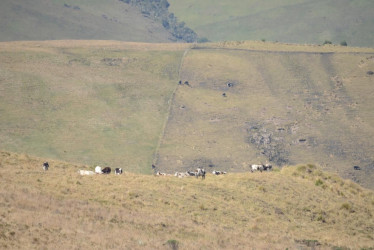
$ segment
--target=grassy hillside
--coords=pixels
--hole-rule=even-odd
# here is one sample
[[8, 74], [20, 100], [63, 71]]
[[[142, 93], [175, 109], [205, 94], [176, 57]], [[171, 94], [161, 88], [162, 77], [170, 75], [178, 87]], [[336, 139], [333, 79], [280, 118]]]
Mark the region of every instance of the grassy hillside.
[[[347, 48], [343, 50], [334, 46], [302, 46], [267, 44], [261, 43], [224, 43], [197, 47], [189, 52], [185, 58], [181, 75], [183, 81], [188, 80], [191, 87], [179, 86], [175, 95], [166, 131], [159, 152], [158, 164], [164, 169], [188, 169], [199, 164], [207, 168], [217, 167], [222, 170], [237, 171], [248, 171], [249, 164], [271, 162], [279, 166], [304, 162], [317, 162], [327, 169], [336, 171], [343, 176], [372, 187], [373, 161], [373, 143], [371, 138], [374, 133], [374, 117], [370, 109], [374, 104], [371, 97], [373, 92], [373, 75], [369, 74], [374, 67], [373, 53], [354, 53]], [[353, 171], [354, 164], [362, 167], [362, 171]]]
[[[51, 42], [12, 42], [0, 44], [0, 148], [4, 150], [93, 165], [123, 167], [127, 171], [141, 173], [151, 173], [150, 164], [155, 163], [158, 170], [170, 172], [204, 166], [210, 171], [213, 167], [231, 172], [248, 172], [250, 164], [271, 162], [275, 166], [294, 165], [301, 163], [314, 163], [367, 187], [373, 188], [374, 165], [372, 136], [374, 132], [374, 119], [371, 108], [374, 104], [372, 97], [373, 90], [374, 50], [370, 49], [335, 46], [308, 46], [261, 42], [230, 42], [199, 45], [175, 44], [146, 44], [105, 41], [55, 41]], [[178, 85], [178, 80], [188, 81], [189, 85]], [[352, 168], [356, 165], [361, 166], [360, 172]]]
[[123, 166], [129, 171], [146, 172], [150, 173], [150, 168], [157, 143], [164, 124], [168, 109], [168, 102], [177, 82], [179, 65], [186, 45], [166, 45], [138, 44], [114, 42], [68, 41], [55, 41], [57, 42], [4, 43], [0, 45], [0, 82], [0, 108], [1, 138], [0, 147], [17, 152], [31, 153], [41, 156], [83, 163], [117, 166]]
[[205, 180], [193, 178], [160, 177], [127, 173], [120, 176], [112, 175], [79, 176], [77, 169], [93, 169], [93, 167], [79, 164], [72, 164], [49, 159], [50, 170], [43, 172], [41, 165], [45, 159], [1, 151], [0, 156], [0, 244], [1, 249], [69, 249], [73, 248], [86, 249], [218, 249], [246, 249], [250, 248], [263, 249], [356, 249], [374, 247], [374, 241], [372, 233], [374, 226], [374, 193], [354, 183], [322, 171], [313, 165], [301, 165], [271, 172], [231, 174], [223, 176], [213, 176], [209, 174]]
[[69, 0], [55, 0], [51, 1], [45, 0], [28, 1], [22, 0], [2, 0], [0, 3], [0, 41], [25, 40], [46, 40], [69, 39], [87, 39], [114, 40], [152, 42], [168, 42], [176, 40], [161, 24], [143, 16], [138, 8], [126, 4], [117, 0], [102, 1], [82, 0], [77, 1]]
[[369, 0], [334, 0], [326, 1], [304, 0], [279, 1], [273, 0], [264, 1], [256, 0], [237, 0], [227, 1], [221, 0], [217, 1], [213, 0], [200, 1], [196, 0], [170, 0], [170, 9], [180, 20], [184, 22], [202, 37], [206, 37], [213, 41], [236, 40], [259, 40], [264, 39], [272, 41], [322, 44], [326, 39], [336, 44], [345, 41], [350, 45], [357, 46], [374, 47], [374, 18], [372, 14], [374, 10], [374, 2]]

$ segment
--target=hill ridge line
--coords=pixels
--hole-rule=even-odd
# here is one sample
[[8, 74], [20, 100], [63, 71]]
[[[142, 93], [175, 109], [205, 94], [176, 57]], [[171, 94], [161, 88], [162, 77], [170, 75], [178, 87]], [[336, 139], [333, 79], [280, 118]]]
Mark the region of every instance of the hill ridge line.
[[337, 54], [335, 53], [344, 54], [373, 54], [374, 56], [374, 52], [366, 51], [305, 51], [299, 50], [301, 51], [293, 50], [295, 51], [289, 50], [272, 50], [266, 49], [262, 50], [256, 49], [236, 48], [232, 48], [218, 47], [217, 48], [211, 47], [194, 47], [190, 49], [197, 50], [225, 50], [240, 51], [255, 52], [259, 52], [273, 54], [271, 53], [278, 54]]
[[[158, 160], [158, 156], [159, 148], [163, 139], [165, 132], [167, 124], [168, 123], [171, 110], [172, 104], [174, 100], [175, 94], [178, 88], [178, 86], [177, 84], [173, 91], [169, 100], [168, 101], [168, 109], [166, 118], [160, 135], [159, 138], [154, 154], [152, 164], [155, 165], [156, 165]], [[178, 79], [181, 79], [181, 71], [183, 66], [183, 62], [185, 57], [189, 51], [189, 50], [193, 49], [190, 47], [186, 49], [185, 50], [181, 58], [180, 63], [178, 70]]]

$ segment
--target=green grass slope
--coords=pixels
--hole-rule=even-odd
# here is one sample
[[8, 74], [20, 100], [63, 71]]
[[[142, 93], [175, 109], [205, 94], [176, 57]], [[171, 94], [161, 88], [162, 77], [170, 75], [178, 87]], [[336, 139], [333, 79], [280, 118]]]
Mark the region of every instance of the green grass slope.
[[[257, 42], [211, 43], [203, 47], [189, 44], [148, 44], [107, 41], [51, 41], [47, 42], [12, 42], [0, 43], [0, 149], [15, 152], [93, 165], [121, 167], [128, 171], [140, 173], [152, 173], [151, 164], [155, 163], [158, 170], [171, 173], [203, 166], [210, 172], [215, 168], [232, 172], [248, 172], [250, 164], [271, 162], [275, 166], [295, 165], [301, 163], [314, 163], [370, 188], [374, 188], [371, 180], [374, 174], [373, 143], [371, 138], [374, 133], [373, 94], [374, 49], [333, 46], [307, 46]], [[190, 86], [184, 84], [178, 85], [178, 80], [188, 81]], [[352, 170], [355, 165], [361, 166], [361, 171]]]
[[[338, 46], [320, 47], [267, 44], [261, 43], [223, 43], [194, 48], [185, 57], [181, 74], [182, 81], [188, 81], [191, 87], [184, 85], [179, 86], [175, 94], [165, 134], [158, 155], [158, 165], [163, 169], [170, 170], [174, 168], [187, 170], [199, 165], [211, 170], [215, 168], [231, 171], [249, 171], [249, 165], [269, 162], [279, 166], [283, 165], [313, 162], [338, 172], [343, 176], [373, 187], [372, 181], [374, 166], [373, 151], [374, 117], [371, 110], [374, 105], [371, 97], [374, 90], [373, 85], [374, 53], [365, 53], [349, 52], [349, 48], [341, 50]], [[362, 166], [362, 171], [353, 170], [354, 165]], [[227, 83], [232, 83], [233, 87], [228, 87]]]
[[81, 0], [77, 1], [67, 0], [55, 0], [51, 1], [43, 0], [30, 1], [22, 0], [4, 0], [0, 2], [0, 41], [29, 40], [47, 40], [70, 39], [88, 39], [134, 41], [149, 42], [170, 42], [171, 40], [176, 41], [169, 32], [165, 30], [162, 24], [154, 22], [150, 19], [143, 16], [138, 9], [117, 0], [101, 1]]
[[352, 182], [321, 170], [313, 165], [301, 165], [265, 173], [254, 173], [228, 174], [224, 176], [213, 176], [208, 174], [206, 179], [166, 177], [134, 174], [126, 172], [122, 176], [108, 175], [81, 176], [76, 172], [80, 169], [94, 170], [92, 166], [68, 163], [49, 159], [50, 169], [44, 173], [40, 165], [47, 159], [33, 157], [23, 154], [15, 154], [2, 151], [0, 155], [0, 249], [70, 249], [74, 248], [85, 249], [255, 249], [360, 249], [374, 247], [373, 231], [374, 225], [374, 193]]
[[204, 1], [190, 0], [186, 1], [176, 0], [170, 0], [170, 9], [180, 20], [184, 22], [202, 37], [206, 37], [213, 41], [236, 40], [259, 40], [263, 39], [282, 42], [322, 44], [325, 40], [329, 40], [336, 44], [345, 41], [350, 45], [357, 46], [374, 47], [374, 18], [372, 14], [374, 10], [374, 2], [369, 0], [334, 0], [326, 1], [304, 0], [279, 1], [241, 0], [226, 1], [222, 0], [216, 1], [210, 0]]
[[137, 44], [106, 41], [58, 41], [56, 42], [22, 42], [4, 43], [0, 45], [0, 110], [1, 138], [0, 147], [12, 151], [30, 153], [41, 156], [83, 163], [117, 166], [122, 166], [131, 171], [149, 173], [155, 149], [159, 140], [168, 110], [168, 103], [178, 78], [178, 69], [186, 45], [167, 45]]

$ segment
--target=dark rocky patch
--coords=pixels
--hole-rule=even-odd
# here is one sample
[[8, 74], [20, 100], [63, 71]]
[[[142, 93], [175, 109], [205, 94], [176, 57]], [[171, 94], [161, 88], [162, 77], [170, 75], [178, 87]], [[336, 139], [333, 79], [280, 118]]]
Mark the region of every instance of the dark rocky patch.
[[122, 59], [120, 58], [104, 58], [100, 61], [104, 64], [108, 66], [120, 66], [122, 63]]
[[284, 145], [286, 144], [285, 139], [281, 136], [279, 136], [279, 132], [273, 132], [277, 129], [272, 130], [265, 128], [265, 126], [255, 122], [249, 125], [247, 132], [249, 135], [247, 139], [248, 143], [253, 145], [259, 150], [261, 154], [265, 155], [269, 162], [274, 162], [277, 166], [282, 166], [290, 163], [289, 160], [289, 152]]

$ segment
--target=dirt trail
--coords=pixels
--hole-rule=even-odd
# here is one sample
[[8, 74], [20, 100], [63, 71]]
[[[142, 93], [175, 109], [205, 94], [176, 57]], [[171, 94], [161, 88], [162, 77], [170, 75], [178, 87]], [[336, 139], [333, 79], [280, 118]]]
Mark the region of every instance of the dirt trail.
[[[159, 154], [158, 154], [160, 146], [164, 137], [165, 131], [168, 123], [172, 105], [174, 101], [176, 91], [177, 91], [179, 84], [178, 86], [177, 82], [168, 102], [168, 108], [167, 115], [165, 119], [161, 133], [154, 153], [152, 164], [157, 166], [157, 163], [159, 158]], [[185, 50], [181, 58], [179, 67], [178, 72], [178, 79], [181, 79], [181, 73], [183, 66], [184, 59], [188, 53], [191, 49], [191, 47]]]

